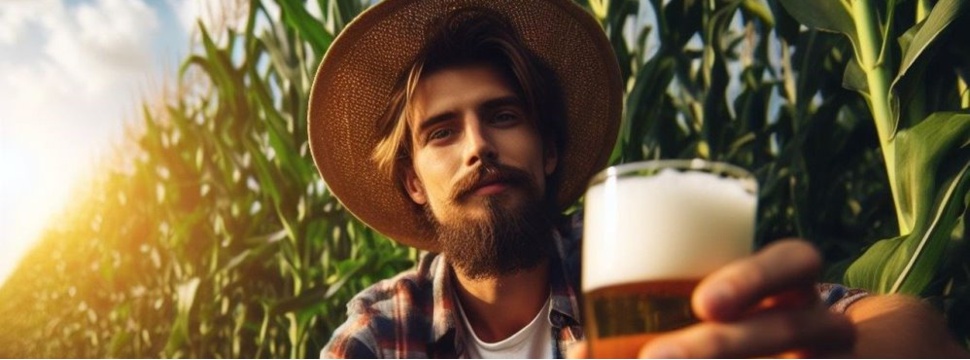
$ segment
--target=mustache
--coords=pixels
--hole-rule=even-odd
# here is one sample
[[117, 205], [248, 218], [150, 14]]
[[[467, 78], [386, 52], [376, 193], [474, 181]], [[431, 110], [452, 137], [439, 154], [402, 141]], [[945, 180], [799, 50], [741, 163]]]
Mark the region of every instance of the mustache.
[[484, 162], [478, 168], [459, 180], [453, 188], [450, 198], [457, 202], [461, 202], [476, 190], [486, 185], [497, 183], [503, 183], [512, 186], [525, 186], [534, 189], [538, 188], [527, 172], [510, 166], [492, 162]]

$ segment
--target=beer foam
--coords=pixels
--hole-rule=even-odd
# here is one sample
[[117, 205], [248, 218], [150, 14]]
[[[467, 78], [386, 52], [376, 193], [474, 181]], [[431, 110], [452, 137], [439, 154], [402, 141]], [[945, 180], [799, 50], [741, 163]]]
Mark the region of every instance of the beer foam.
[[752, 180], [728, 178], [705, 172], [665, 170], [651, 177], [613, 177], [590, 187], [585, 196], [583, 255], [583, 290], [588, 291], [608, 286], [655, 280], [699, 279], [729, 262], [751, 253], [755, 221], [756, 203]]

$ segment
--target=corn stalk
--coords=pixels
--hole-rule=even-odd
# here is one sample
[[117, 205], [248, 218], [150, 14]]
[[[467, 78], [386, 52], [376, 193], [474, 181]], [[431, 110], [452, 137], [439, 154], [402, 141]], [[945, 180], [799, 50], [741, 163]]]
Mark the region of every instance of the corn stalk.
[[[383, 238], [352, 219], [318, 177], [306, 149], [306, 104], [311, 76], [333, 37], [371, 1], [345, 0], [274, 1], [249, 0], [244, 29], [201, 29], [197, 50], [186, 60], [180, 80], [184, 90], [171, 98], [146, 100], [140, 128], [118, 152], [120, 166], [105, 167], [58, 224], [51, 225], [38, 246], [0, 290], [0, 357], [313, 357], [344, 319], [346, 300], [368, 285], [408, 267], [416, 254]], [[970, 32], [965, 1], [747, 0], [579, 0], [601, 23], [613, 46], [628, 88], [622, 130], [612, 163], [645, 159], [702, 157], [735, 163], [753, 171], [761, 183], [756, 241], [760, 246], [782, 237], [797, 236], [812, 240], [827, 259], [826, 281], [844, 281], [876, 291], [918, 293], [943, 307], [955, 332], [970, 340], [970, 264], [967, 260], [968, 184], [969, 53], [958, 37]]]
[[[956, 82], [933, 82], [934, 77], [961, 77], [967, 70], [966, 56], [954, 63], [936, 59], [958, 44], [951, 28], [966, 28], [966, 0], [941, 0], [931, 7], [924, 1], [917, 2], [915, 11], [903, 12], [896, 9], [914, 4], [855, 0], [827, 1], [782, 1], [786, 8], [801, 22], [809, 27], [842, 33], [852, 44], [854, 58], [845, 74], [846, 86], [861, 93], [866, 99], [876, 127], [895, 206], [899, 230], [898, 236], [875, 244], [845, 273], [847, 283], [881, 292], [921, 294], [928, 290], [942, 266], [947, 248], [952, 246], [950, 237], [966, 208], [965, 199], [970, 181], [967, 152], [970, 135], [970, 113], [958, 98], [963, 97]], [[927, 94], [948, 95], [943, 101], [928, 102]], [[896, 12], [916, 16], [903, 26], [904, 18]]]

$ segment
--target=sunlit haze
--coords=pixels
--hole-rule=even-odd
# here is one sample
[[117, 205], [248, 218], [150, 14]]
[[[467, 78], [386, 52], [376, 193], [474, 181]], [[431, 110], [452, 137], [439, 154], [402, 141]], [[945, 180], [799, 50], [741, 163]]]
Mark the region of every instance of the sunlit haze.
[[72, 194], [79, 184], [92, 176], [92, 168], [120, 142], [125, 126], [136, 122], [139, 105], [144, 98], [157, 98], [162, 92], [162, 85], [174, 83], [178, 63], [189, 50], [188, 31], [207, 2], [221, 0], [172, 0], [158, 1], [136, 0], [2, 0], [0, 6], [0, 158], [0, 284], [8, 277], [24, 254], [32, 247], [46, 226], [56, 223], [76, 194]]

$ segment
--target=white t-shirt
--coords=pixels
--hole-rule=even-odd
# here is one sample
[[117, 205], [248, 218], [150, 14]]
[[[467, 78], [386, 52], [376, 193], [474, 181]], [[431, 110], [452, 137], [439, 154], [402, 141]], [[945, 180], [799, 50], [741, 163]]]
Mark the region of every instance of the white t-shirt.
[[470, 358], [509, 358], [513, 359], [536, 358], [543, 358], [548, 359], [553, 357], [552, 338], [552, 325], [548, 319], [551, 308], [551, 299], [547, 299], [543, 307], [528, 325], [506, 339], [491, 343], [483, 341], [475, 334], [459, 301], [457, 301], [459, 310], [465, 330], [466, 355]]

